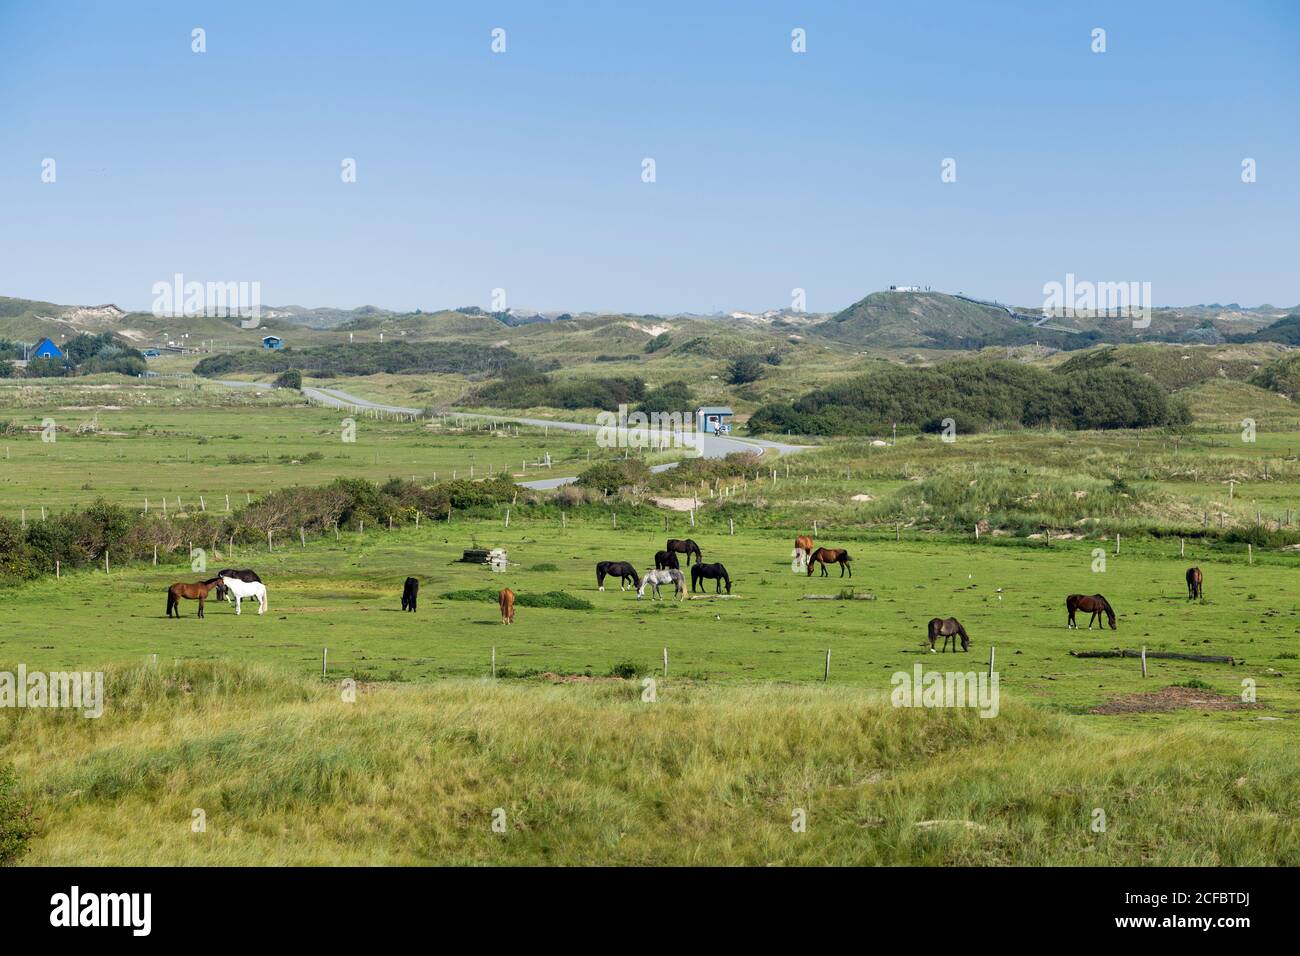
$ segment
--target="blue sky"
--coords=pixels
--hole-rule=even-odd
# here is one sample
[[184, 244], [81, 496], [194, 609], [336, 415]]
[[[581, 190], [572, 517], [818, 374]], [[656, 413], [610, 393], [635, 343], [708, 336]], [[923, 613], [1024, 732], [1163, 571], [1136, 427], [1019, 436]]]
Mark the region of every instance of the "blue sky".
[[[1284, 2], [956, 3], [284, 3], [0, 2], [0, 294], [147, 309], [152, 285], [179, 272], [198, 281], [260, 281], [263, 303], [426, 308], [488, 303], [495, 287], [517, 308], [659, 312], [783, 307], [803, 287], [810, 311], [834, 311], [889, 283], [920, 284], [1035, 306], [1049, 280], [1150, 281], [1155, 303], [1300, 303], [1300, 4]], [[206, 29], [207, 53], [191, 53], [192, 28]], [[1241, 161], [1256, 159], [1258, 182], [1241, 183]], [[793, 28], [807, 30], [807, 53], [790, 51]], [[940, 182], [940, 162], [956, 159], [957, 182]], [[490, 32], [506, 29], [506, 53], [492, 54]], [[357, 183], [341, 182], [340, 163], [356, 159]], [[1106, 53], [1091, 52], [1093, 28], [1106, 29]], [[44, 158], [56, 160], [56, 183], [40, 182]], [[655, 159], [657, 182], [641, 182], [643, 158]]]

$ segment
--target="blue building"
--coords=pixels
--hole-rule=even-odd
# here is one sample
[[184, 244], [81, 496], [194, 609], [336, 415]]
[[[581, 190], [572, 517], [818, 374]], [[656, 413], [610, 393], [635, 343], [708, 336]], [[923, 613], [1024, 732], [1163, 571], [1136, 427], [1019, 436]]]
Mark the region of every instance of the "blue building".
[[280, 349], [283, 345], [283, 341], [280, 337], [272, 335], [267, 335], [262, 340], [263, 347], [267, 349]]
[[725, 420], [734, 414], [730, 407], [722, 406], [707, 406], [697, 409], [697, 427], [699, 431], [708, 434], [724, 434], [730, 431], [730, 424]]
[[38, 342], [30, 354], [30, 358], [45, 358], [60, 359], [64, 357], [64, 354], [60, 348], [47, 337], [44, 337]]

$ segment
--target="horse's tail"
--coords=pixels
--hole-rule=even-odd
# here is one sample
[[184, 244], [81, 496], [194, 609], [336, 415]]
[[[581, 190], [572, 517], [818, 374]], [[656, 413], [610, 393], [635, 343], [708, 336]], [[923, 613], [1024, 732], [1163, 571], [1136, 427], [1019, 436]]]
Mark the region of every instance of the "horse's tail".
[[173, 609], [177, 604], [176, 596], [173, 591], [169, 589], [167, 595], [166, 615], [170, 616]]
[[845, 562], [851, 562], [852, 558], [850, 554], [845, 549], [841, 553], [842, 560]]

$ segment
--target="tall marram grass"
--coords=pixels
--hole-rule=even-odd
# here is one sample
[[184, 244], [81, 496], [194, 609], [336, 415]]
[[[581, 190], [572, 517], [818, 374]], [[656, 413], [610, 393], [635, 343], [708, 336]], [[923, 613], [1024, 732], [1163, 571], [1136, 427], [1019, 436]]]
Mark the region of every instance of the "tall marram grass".
[[[112, 672], [105, 715], [97, 721], [50, 712], [7, 713], [0, 724], [0, 757], [16, 766], [20, 796], [40, 820], [25, 862], [36, 864], [634, 864], [992, 864], [1013, 863], [1280, 864], [1300, 861], [1299, 785], [1288, 753], [1265, 742], [1252, 748], [1207, 729], [1119, 733], [1003, 701], [1000, 716], [985, 720], [968, 711], [896, 710], [877, 694], [831, 687], [707, 686], [661, 680], [656, 703], [643, 703], [639, 683], [618, 681], [562, 685], [528, 682], [449, 681], [429, 685], [363, 686], [352, 704], [336, 688], [244, 664], [190, 664]], [[1095, 807], [1106, 811], [1106, 833], [1090, 829]], [[493, 810], [505, 811], [506, 833], [492, 832]], [[806, 833], [791, 829], [797, 810], [806, 812]], [[195, 810], [203, 810], [207, 829], [194, 833]]]

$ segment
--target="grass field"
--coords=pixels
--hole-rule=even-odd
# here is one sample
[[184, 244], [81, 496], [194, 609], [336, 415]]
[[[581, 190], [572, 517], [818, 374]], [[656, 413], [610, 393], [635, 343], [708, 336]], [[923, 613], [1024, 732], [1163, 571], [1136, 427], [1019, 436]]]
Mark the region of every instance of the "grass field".
[[[151, 405], [129, 404], [119, 391], [106, 395], [94, 386], [60, 386], [52, 397], [47, 390], [29, 389], [21, 404], [11, 391], [8, 408], [0, 403], [0, 422], [10, 421], [11, 433], [0, 438], [0, 513], [13, 517], [38, 515], [41, 507], [60, 509], [102, 498], [143, 510], [145, 497], [158, 510], [164, 497], [173, 510], [179, 495], [184, 510], [198, 509], [201, 495], [209, 511], [224, 510], [226, 494], [234, 507], [252, 497], [289, 484], [319, 485], [338, 477], [362, 477], [377, 481], [397, 477], [427, 481], [502, 473], [521, 475], [550, 454], [551, 467], [535, 476], [574, 474], [603, 451], [573, 434], [519, 426], [518, 433], [488, 430], [485, 425], [411, 424], [307, 405], [294, 392], [269, 392], [259, 396], [207, 385], [196, 402], [194, 390], [175, 386], [155, 388]], [[41, 440], [42, 421], [55, 422], [54, 442]], [[345, 420], [356, 423], [349, 442]]]
[[110, 694], [121, 706], [98, 722], [30, 710], [0, 729], [42, 811], [42, 831], [27, 862], [42, 864], [667, 864], [1294, 864], [1300, 837], [1295, 817], [1293, 763], [1287, 748], [1190, 723], [1149, 734], [1113, 734], [1012, 703], [993, 721], [962, 712], [893, 709], [864, 689], [664, 682], [656, 703], [644, 703], [635, 684], [544, 686], [459, 679], [427, 685], [365, 687], [350, 704], [335, 689], [253, 665], [163, 665], [111, 673]]
[[[390, 531], [383, 528], [209, 555], [209, 566], [255, 567], [269, 584], [268, 615], [210, 602], [207, 617], [164, 618], [166, 586], [201, 577], [175, 554], [149, 565], [70, 573], [0, 590], [0, 670], [109, 669], [105, 715], [97, 721], [29, 708], [0, 711], [0, 763], [11, 763], [39, 823], [24, 863], [932, 863], [1293, 864], [1300, 861], [1300, 793], [1293, 758], [1300, 703], [1300, 632], [1291, 541], [1300, 506], [1300, 433], [1263, 429], [1252, 444], [1224, 425], [1185, 434], [1019, 433], [969, 436], [952, 445], [904, 436], [890, 448], [842, 440], [691, 491], [703, 501], [697, 516], [631, 510], [644, 491], [569, 514], [520, 506], [510, 520], [463, 517]], [[557, 475], [586, 466], [584, 438], [521, 429], [518, 436], [362, 418], [356, 444], [339, 440], [340, 413], [213, 389], [198, 397], [172, 385], [166, 402], [95, 401], [60, 384], [14, 397], [1, 415], [25, 425], [91, 419], [98, 431], [62, 431], [54, 444], [12, 429], [0, 470], [0, 509], [8, 517], [105, 498], [129, 506], [155, 496], [224, 508], [224, 496], [347, 477], [449, 477], [469, 465], [518, 473], [515, 461], [551, 453]], [[733, 596], [654, 602], [594, 582], [596, 560], [625, 559], [644, 569], [667, 536], [692, 537], [734, 577]], [[1002, 704], [989, 720], [964, 709], [911, 710], [889, 706], [894, 674], [914, 669], [984, 671], [994, 645]], [[818, 524], [817, 542], [853, 553], [853, 580], [791, 573], [792, 537]], [[520, 607], [514, 627], [502, 628], [494, 602], [443, 598], [443, 594], [509, 586], [524, 596], [561, 590], [594, 608]], [[1065, 630], [1064, 597], [1101, 591], [1119, 611], [1118, 631]], [[930, 655], [922, 644], [928, 618], [958, 616], [975, 641], [969, 655]], [[1152, 658], [1144, 680], [1138, 660], [1072, 658], [1070, 650], [1141, 649], [1236, 657], [1237, 665]], [[456, 560], [468, 546], [508, 548], [512, 565], [501, 574]], [[400, 613], [401, 582], [410, 574], [422, 580], [419, 613]], [[1193, 563], [1205, 570], [1205, 600], [1187, 602], [1182, 572]], [[1250, 532], [1258, 517], [1277, 537], [1252, 549], [1220, 531]], [[1212, 704], [1153, 709], [1170, 687]], [[952, 515], [990, 515], [994, 524], [979, 540]], [[873, 600], [803, 600], [850, 587]], [[1241, 699], [1245, 680], [1258, 694], [1252, 707], [1213, 706]], [[207, 832], [192, 832], [192, 810], [205, 811]], [[340, 698], [348, 678], [360, 685], [354, 704]], [[492, 831], [494, 809], [505, 811], [506, 833]], [[1119, 713], [1090, 712], [1116, 700], [1131, 706]], [[807, 832], [790, 829], [797, 810], [807, 812]], [[1104, 833], [1091, 828], [1098, 808], [1110, 821]]]

